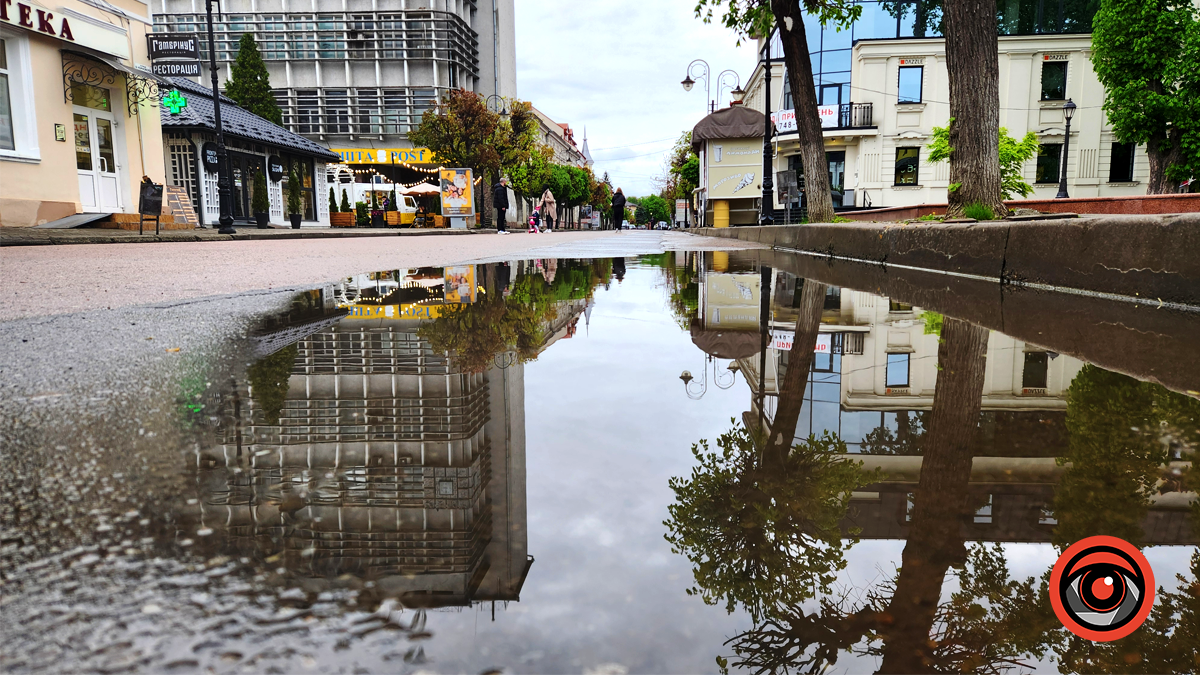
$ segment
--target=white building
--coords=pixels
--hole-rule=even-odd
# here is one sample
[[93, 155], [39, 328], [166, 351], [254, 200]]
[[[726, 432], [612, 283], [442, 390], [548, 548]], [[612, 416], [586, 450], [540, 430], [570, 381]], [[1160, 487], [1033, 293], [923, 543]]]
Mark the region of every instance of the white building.
[[[947, 202], [949, 163], [930, 164], [927, 160], [934, 127], [946, 127], [949, 120], [949, 98], [944, 39], [940, 38], [941, 4], [923, 1], [906, 3], [863, 2], [863, 16], [847, 31], [823, 28], [814, 20], [805, 20], [836, 207], [889, 207]], [[1041, 144], [1040, 153], [1025, 164], [1024, 179], [1035, 187], [1029, 199], [1052, 199], [1057, 193], [1065, 128], [1062, 105], [1070, 98], [1079, 107], [1072, 122], [1067, 164], [1068, 191], [1072, 197], [1142, 195], [1150, 172], [1144, 148], [1118, 143], [1103, 112], [1104, 91], [1091, 66], [1091, 20], [1096, 7], [1066, 0], [1013, 0], [999, 9], [1000, 122], [1016, 140], [1033, 131]], [[795, 170], [803, 182], [791, 92], [787, 83], [778, 36], [772, 46], [772, 109], [777, 115], [775, 171]], [[764, 101], [764, 69], [760, 63], [748, 84], [745, 105], [761, 112]], [[777, 191], [775, 209], [784, 208]]]

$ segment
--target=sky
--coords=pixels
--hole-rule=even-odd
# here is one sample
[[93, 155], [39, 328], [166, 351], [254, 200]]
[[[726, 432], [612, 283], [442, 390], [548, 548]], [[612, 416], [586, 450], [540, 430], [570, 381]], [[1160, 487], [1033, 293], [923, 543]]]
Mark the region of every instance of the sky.
[[570, 124], [581, 144], [585, 125], [597, 175], [608, 172], [615, 187], [623, 187], [627, 196], [656, 194], [653, 179], [665, 173], [664, 161], [675, 140], [704, 116], [706, 109], [702, 80], [687, 93], [680, 84], [692, 59], [704, 59], [712, 67], [711, 84], [712, 98], [717, 96], [717, 75], [727, 69], [734, 70], [745, 84], [756, 62], [753, 44], [736, 45], [737, 35], [720, 25], [707, 25], [694, 16], [695, 0], [574, 0], [566, 3], [555, 0], [516, 0], [517, 97], [527, 100], [556, 121]]

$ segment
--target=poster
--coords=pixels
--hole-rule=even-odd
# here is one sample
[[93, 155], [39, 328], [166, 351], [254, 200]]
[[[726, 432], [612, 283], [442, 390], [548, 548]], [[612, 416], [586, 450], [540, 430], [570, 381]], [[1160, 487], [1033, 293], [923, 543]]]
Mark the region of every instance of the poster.
[[472, 169], [440, 169], [441, 208], [443, 216], [467, 216], [474, 214]]
[[475, 270], [474, 266], [444, 267], [444, 300], [446, 304], [466, 304], [473, 303], [476, 298]]
[[[781, 351], [788, 351], [792, 349], [794, 341], [794, 332], [783, 330], [772, 330], [770, 348]], [[832, 334], [823, 332], [818, 334], [816, 342], [814, 346], [814, 353], [827, 354], [831, 353], [832, 341]]]

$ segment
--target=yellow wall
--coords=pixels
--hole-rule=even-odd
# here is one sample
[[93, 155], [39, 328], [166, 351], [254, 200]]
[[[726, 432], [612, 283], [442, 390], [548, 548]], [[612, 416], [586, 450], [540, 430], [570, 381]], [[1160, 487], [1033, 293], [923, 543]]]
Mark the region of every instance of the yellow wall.
[[[32, 226], [81, 212], [73, 138], [73, 103], [64, 100], [62, 48], [71, 44], [30, 31], [16, 31], [28, 40], [39, 159], [35, 161], [15, 161], [6, 158], [0, 159], [0, 226]], [[145, 174], [159, 184], [166, 178], [158, 107], [142, 103], [139, 115], [129, 116], [126, 100], [126, 85], [123, 75], [118, 75], [113, 83], [104, 85], [109, 89], [112, 113], [116, 121], [117, 159], [120, 166], [122, 212], [137, 213], [138, 185]], [[63, 0], [63, 6], [125, 29], [132, 60], [124, 64], [149, 66], [145, 36], [147, 25], [137, 21], [123, 20], [77, 0]], [[117, 4], [132, 13], [144, 17], [148, 15], [148, 7], [134, 0], [120, 0]], [[65, 142], [55, 140], [55, 124], [64, 124], [67, 133]], [[19, 113], [25, 102], [13, 101], [14, 113]], [[72, 18], [72, 25], [86, 23]]]

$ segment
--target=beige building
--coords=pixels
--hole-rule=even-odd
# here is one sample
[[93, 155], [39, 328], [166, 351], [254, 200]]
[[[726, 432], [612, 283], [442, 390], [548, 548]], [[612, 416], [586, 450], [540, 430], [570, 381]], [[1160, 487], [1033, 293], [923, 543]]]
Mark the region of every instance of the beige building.
[[[949, 124], [949, 97], [944, 40], [940, 35], [940, 12], [923, 25], [910, 15], [897, 18], [891, 3], [863, 2], [863, 16], [850, 30], [838, 31], [811, 22], [807, 27], [835, 207], [888, 207], [947, 202], [949, 163], [930, 164], [928, 157], [934, 129]], [[1025, 10], [1033, 3], [1021, 0], [1002, 10], [999, 19], [1000, 122], [1016, 140], [1033, 131], [1040, 145], [1039, 153], [1024, 165], [1024, 179], [1035, 188], [1029, 199], [1051, 199], [1057, 195], [1066, 128], [1062, 106], [1070, 98], [1078, 107], [1071, 124], [1066, 160], [1068, 192], [1072, 198], [1145, 194], [1149, 171], [1144, 147], [1118, 143], [1102, 110], [1105, 93], [1091, 65], [1091, 8], [1050, 0], [1037, 12]], [[777, 129], [774, 163], [776, 172], [795, 171], [804, 185], [791, 91], [787, 84], [778, 37], [772, 47], [772, 109]], [[762, 112], [764, 101], [764, 69], [760, 63], [747, 86], [746, 106]], [[800, 205], [799, 190], [788, 199], [777, 190], [774, 209]]]
[[116, 213], [137, 213], [138, 185], [144, 175], [162, 184], [164, 168], [158, 106], [158, 85], [150, 71], [145, 35], [151, 22], [148, 5], [137, 0], [98, 2], [66, 0], [52, 8], [26, 0], [1, 0], [0, 10], [0, 226], [29, 227], [77, 215], [80, 222]]

